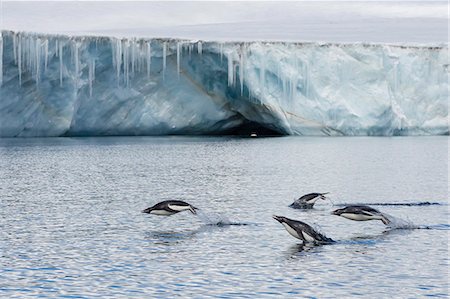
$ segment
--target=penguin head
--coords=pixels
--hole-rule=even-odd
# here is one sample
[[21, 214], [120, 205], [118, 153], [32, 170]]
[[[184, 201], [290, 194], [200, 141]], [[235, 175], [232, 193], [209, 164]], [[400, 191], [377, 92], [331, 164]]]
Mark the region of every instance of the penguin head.
[[150, 208], [145, 208], [147, 209], [142, 210], [142, 213], [151, 213], [151, 212], [153, 209], [153, 207], [148, 207]]
[[344, 209], [338, 209], [334, 211], [331, 213], [331, 214], [339, 216], [342, 214]]
[[197, 210], [199, 210], [199, 209], [191, 205], [189, 205], [190, 209], [188, 210], [190, 210], [192, 214], [196, 215], [197, 214]]
[[286, 221], [286, 217], [282, 216], [278, 216], [274, 215], [271, 217], [281, 223], [285, 222]]

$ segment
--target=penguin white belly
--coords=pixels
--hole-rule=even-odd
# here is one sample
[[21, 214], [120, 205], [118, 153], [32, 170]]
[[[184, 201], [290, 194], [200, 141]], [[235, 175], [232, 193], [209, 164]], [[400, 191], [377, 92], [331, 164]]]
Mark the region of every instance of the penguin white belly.
[[302, 234], [306, 241], [309, 242], [314, 242], [316, 241], [315, 238], [314, 238], [308, 234], [306, 232], [302, 231]]
[[380, 216], [376, 215], [366, 215], [360, 214], [346, 213], [342, 213], [341, 216], [351, 220], [360, 221], [376, 220], [380, 220], [381, 218]]
[[153, 210], [149, 213], [152, 214], [160, 216], [169, 216], [175, 214], [175, 212], [172, 212], [164, 210]]
[[190, 206], [182, 206], [169, 204], [168, 207], [173, 210], [176, 211], [180, 212], [183, 211], [190, 210]]
[[319, 198], [320, 197], [316, 197], [307, 201], [305, 201], [305, 203], [310, 204], [314, 204]]
[[282, 223], [285, 228], [289, 234], [290, 234], [294, 237], [302, 240], [302, 238], [298, 235], [297, 231], [290, 227], [290, 226], [283, 222], [284, 223]]

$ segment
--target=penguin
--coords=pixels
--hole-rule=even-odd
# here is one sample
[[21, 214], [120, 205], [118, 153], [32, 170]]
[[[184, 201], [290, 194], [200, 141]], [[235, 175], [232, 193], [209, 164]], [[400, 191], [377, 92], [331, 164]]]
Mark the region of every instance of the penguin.
[[196, 214], [196, 212], [197, 208], [183, 201], [175, 200], [166, 200], [168, 201], [163, 201], [158, 203], [153, 206], [146, 209], [141, 212], [151, 214], [162, 216], [170, 216], [179, 212], [189, 210], [191, 213]]
[[387, 226], [391, 221], [383, 214], [379, 211], [375, 209], [368, 206], [362, 205], [351, 205], [344, 208], [333, 211], [332, 214], [346, 218], [352, 220], [358, 221], [381, 220]]
[[327, 193], [310, 193], [302, 196], [293, 202], [289, 207], [297, 209], [312, 209], [316, 201], [319, 199], [325, 200], [327, 196], [324, 196], [330, 192], [325, 192]]
[[334, 242], [334, 240], [323, 235], [316, 231], [309, 225], [303, 222], [287, 218], [288, 217], [273, 215], [273, 218], [282, 224], [288, 232], [290, 234], [294, 237], [303, 241], [303, 243], [325, 244]]

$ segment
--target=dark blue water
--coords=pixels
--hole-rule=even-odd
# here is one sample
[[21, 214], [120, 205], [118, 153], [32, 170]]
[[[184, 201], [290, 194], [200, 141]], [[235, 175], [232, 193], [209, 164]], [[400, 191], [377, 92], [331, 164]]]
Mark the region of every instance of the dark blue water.
[[[449, 297], [449, 250], [448, 137], [360, 138], [277, 138], [257, 139], [180, 137], [144, 138], [110, 138], [0, 139], [0, 298], [54, 297], [69, 298], [147, 298], [151, 297], [280, 298], [318, 297], [322, 298], [349, 297], [386, 298]], [[375, 207], [416, 229], [387, 229], [380, 221], [356, 222], [329, 214], [343, 203], [389, 204], [435, 202], [431, 205], [379, 205]], [[338, 242], [331, 245], [303, 247], [272, 218], [273, 213], [307, 222]], [[159, 201], [169, 199], [181, 199], [201, 208], [199, 217], [185, 212], [166, 218], [142, 214], [141, 210]], [[310, 212], [287, 208], [294, 198], [309, 192], [330, 192], [330, 201], [321, 201]]]

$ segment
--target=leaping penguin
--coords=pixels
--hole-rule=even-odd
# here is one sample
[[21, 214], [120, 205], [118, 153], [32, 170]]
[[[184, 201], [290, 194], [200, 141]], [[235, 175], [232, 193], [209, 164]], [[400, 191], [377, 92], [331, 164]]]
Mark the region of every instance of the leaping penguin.
[[197, 208], [183, 201], [175, 200], [166, 200], [168, 201], [163, 201], [158, 203], [153, 206], [146, 209], [141, 212], [146, 213], [162, 216], [170, 216], [179, 212], [189, 210], [191, 213], [196, 214], [196, 212]]
[[375, 209], [368, 206], [360, 205], [352, 205], [344, 208], [333, 211], [332, 214], [346, 218], [352, 220], [358, 221], [381, 220], [387, 226], [391, 221], [383, 214], [379, 211]]
[[273, 215], [273, 218], [282, 224], [285, 228], [289, 234], [296, 238], [301, 240], [305, 243], [325, 244], [334, 242], [334, 240], [323, 235], [313, 229], [312, 227], [305, 223], [300, 221], [290, 219], [286, 217]]
[[291, 207], [297, 209], [312, 209], [316, 201], [319, 199], [325, 200], [327, 196], [324, 196], [330, 192], [325, 192], [327, 193], [310, 193], [302, 196], [293, 202], [289, 207]]

